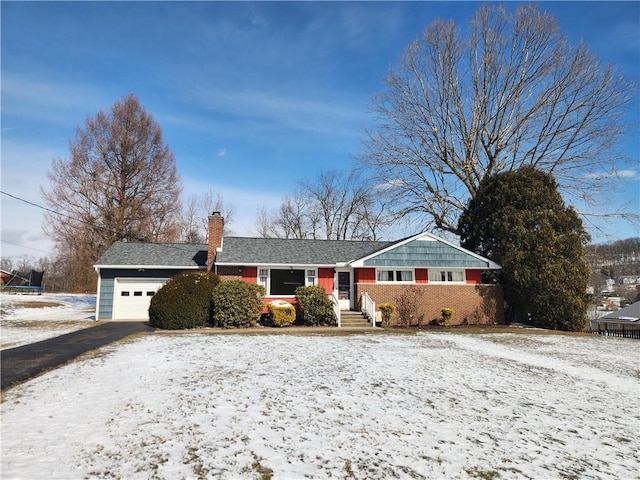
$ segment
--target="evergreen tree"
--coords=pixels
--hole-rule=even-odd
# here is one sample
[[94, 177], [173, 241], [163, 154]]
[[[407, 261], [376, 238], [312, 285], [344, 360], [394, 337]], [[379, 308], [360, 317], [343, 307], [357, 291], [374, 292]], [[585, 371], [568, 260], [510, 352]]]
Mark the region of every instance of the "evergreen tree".
[[584, 257], [586, 244], [589, 238], [578, 215], [572, 207], [565, 206], [553, 176], [529, 166], [494, 175], [482, 182], [475, 197], [470, 200], [460, 219], [459, 228], [462, 246], [489, 258], [503, 266], [500, 274], [508, 309], [508, 318], [514, 322], [526, 322], [540, 327], [572, 331], [582, 330], [585, 326], [587, 304], [586, 291], [589, 275], [589, 268]]

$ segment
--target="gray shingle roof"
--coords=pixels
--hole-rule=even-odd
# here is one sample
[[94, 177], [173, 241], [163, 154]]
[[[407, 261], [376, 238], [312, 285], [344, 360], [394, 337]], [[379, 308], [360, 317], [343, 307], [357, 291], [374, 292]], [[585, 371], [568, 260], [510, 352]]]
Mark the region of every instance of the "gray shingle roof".
[[147, 243], [115, 242], [98, 260], [95, 265], [100, 267], [111, 266], [151, 266], [174, 267], [206, 267], [207, 249], [207, 244], [163, 243]]
[[640, 302], [636, 302], [634, 303], [614, 312], [609, 313], [598, 319], [600, 321], [607, 321], [605, 320], [614, 321], [636, 322], [640, 321]]
[[278, 264], [311, 265], [333, 265], [347, 262], [364, 257], [389, 246], [397, 242], [379, 241], [345, 241], [327, 240], [264, 238], [224, 237], [222, 252], [217, 253], [216, 264], [238, 265], [243, 264]]
[[[402, 244], [375, 257], [366, 259], [361, 266], [444, 266], [492, 268], [491, 262], [474, 257], [464, 250], [452, 247], [438, 241], [426, 242], [404, 240], [392, 241], [348, 241], [299, 239], [224, 237], [222, 250], [217, 253], [216, 264], [223, 265], [290, 265], [331, 266], [348, 263], [368, 257], [396, 244]], [[117, 242], [108, 249], [96, 263], [98, 267], [147, 267], [206, 268], [207, 244]]]

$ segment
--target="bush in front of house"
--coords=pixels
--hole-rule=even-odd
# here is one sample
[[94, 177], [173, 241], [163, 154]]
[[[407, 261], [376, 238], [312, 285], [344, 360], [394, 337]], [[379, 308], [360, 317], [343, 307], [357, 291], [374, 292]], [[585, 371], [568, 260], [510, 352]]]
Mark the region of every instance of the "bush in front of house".
[[381, 303], [378, 307], [381, 313], [383, 325], [389, 327], [390, 323], [391, 316], [395, 310], [395, 305], [391, 303]]
[[165, 329], [185, 329], [203, 327], [207, 326], [211, 320], [211, 294], [220, 281], [219, 277], [215, 274], [207, 272], [190, 272], [177, 275], [168, 280], [168, 282], [155, 293], [150, 302], [149, 313], [150, 325], [156, 328]]
[[271, 324], [280, 327], [284, 327], [292, 325], [295, 321], [296, 315], [295, 307], [289, 303], [284, 301], [275, 301], [267, 304], [268, 312], [268, 319]]
[[447, 325], [447, 324], [450, 320], [455, 310], [451, 308], [443, 308], [441, 309], [442, 321], [443, 325]]
[[417, 286], [409, 286], [402, 290], [404, 291], [395, 298], [395, 303], [400, 325], [406, 327], [410, 327], [414, 325], [421, 327], [424, 319], [424, 313], [420, 313], [420, 302], [423, 292]]
[[326, 292], [321, 286], [302, 286], [296, 288], [295, 294], [300, 313], [300, 319], [304, 325], [313, 326], [337, 326], [337, 321], [334, 312], [333, 305]]
[[213, 291], [211, 295], [213, 314], [213, 325], [224, 328], [246, 328], [256, 326], [261, 314], [263, 308], [264, 288], [259, 285], [246, 282], [239, 280], [233, 280], [220, 283]]

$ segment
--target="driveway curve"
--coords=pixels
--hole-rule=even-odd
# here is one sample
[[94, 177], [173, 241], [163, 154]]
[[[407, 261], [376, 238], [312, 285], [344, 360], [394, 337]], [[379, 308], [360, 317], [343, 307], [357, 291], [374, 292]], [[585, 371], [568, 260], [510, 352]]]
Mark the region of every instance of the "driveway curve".
[[137, 333], [152, 332], [154, 328], [143, 322], [110, 322], [77, 331], [35, 343], [7, 349], [0, 350], [0, 368], [1, 372], [0, 389], [3, 390], [23, 382], [72, 360], [89, 351], [99, 348]]

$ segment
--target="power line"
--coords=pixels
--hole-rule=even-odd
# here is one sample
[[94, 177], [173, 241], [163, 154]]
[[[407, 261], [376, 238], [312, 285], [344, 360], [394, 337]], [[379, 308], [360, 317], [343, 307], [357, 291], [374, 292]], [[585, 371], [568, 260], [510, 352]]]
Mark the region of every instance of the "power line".
[[[7, 196], [30, 205], [59, 216], [68, 218], [75, 221], [78, 221], [95, 229], [95, 226], [84, 220], [59, 212], [22, 198], [4, 191], [0, 190], [0, 193]], [[186, 242], [160, 243], [150, 242], [163, 247], [171, 249], [173, 248], [177, 249], [180, 247], [173, 247], [174, 244], [186, 245]], [[98, 227], [100, 230], [111, 233], [119, 233], [115, 231], [104, 227]], [[38, 249], [15, 244], [15, 245], [36, 250], [40, 250]], [[4, 240], [1, 240], [6, 243], [11, 243]], [[149, 242], [141, 242], [145, 244]]]
[[51, 209], [27, 200], [8, 193], [0, 190], [0, 193], [17, 200], [36, 207], [54, 214], [74, 220], [76, 220], [76, 218], [69, 215], [63, 213], [57, 212]]
[[[64, 215], [32, 202], [0, 190], [0, 193], [17, 200], [50, 212], [62, 216], [66, 216]], [[52, 252], [47, 251], [38, 248], [12, 242], [4, 239], [0, 239], [1, 242], [4, 243], [20, 247], [49, 254]]]
[[52, 252], [41, 249], [13, 242], [2, 239], [0, 239], [1, 242], [20, 247], [32, 250], [38, 251], [49, 254]]

